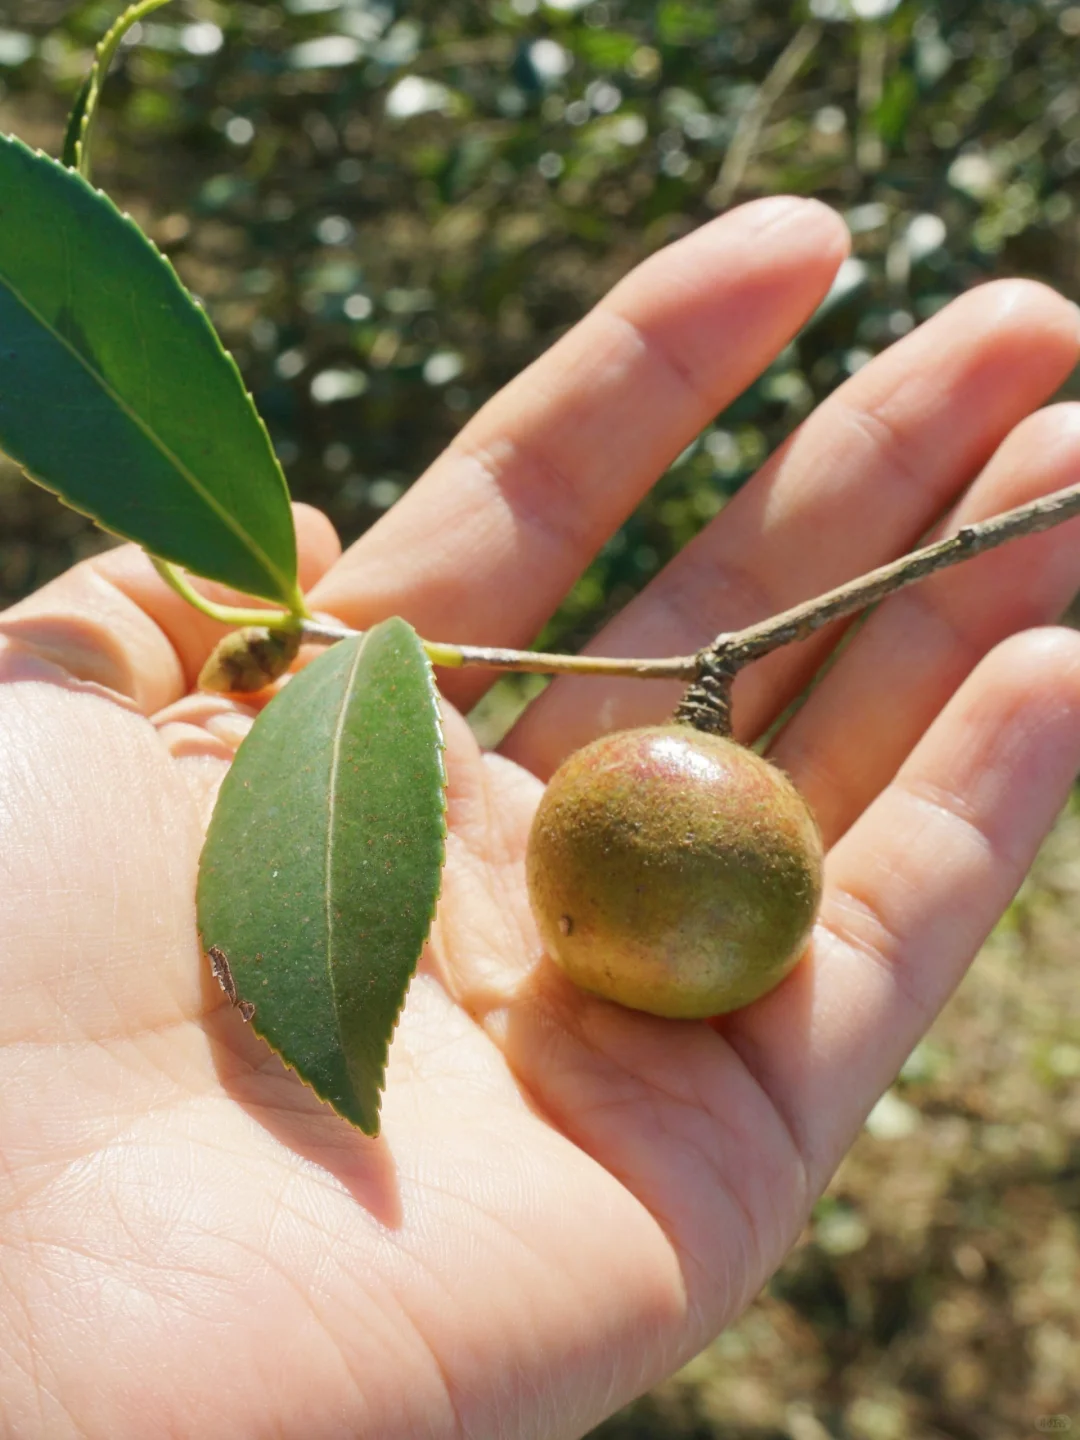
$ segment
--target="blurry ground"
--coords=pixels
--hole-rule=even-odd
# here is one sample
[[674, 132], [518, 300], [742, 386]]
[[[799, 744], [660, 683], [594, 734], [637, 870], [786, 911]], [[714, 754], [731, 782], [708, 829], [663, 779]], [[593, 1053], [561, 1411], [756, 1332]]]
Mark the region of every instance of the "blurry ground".
[[[1059, 0], [796, 0], [590, 0], [393, 5], [390, 0], [301, 0], [253, 5], [175, 0], [119, 64], [107, 94], [98, 177], [169, 253], [234, 349], [269, 424], [295, 494], [325, 506], [348, 540], [374, 521], [486, 397], [544, 347], [640, 257], [740, 196], [785, 189], [817, 194], [844, 211], [856, 251], [827, 310], [756, 386], [690, 446], [578, 585], [544, 640], [572, 646], [651, 578], [823, 394], [954, 294], [993, 274], [1029, 274], [1080, 295], [1080, 6]], [[1063, 817], [1006, 920], [852, 1152], [791, 1259], [750, 1313], [680, 1375], [595, 1432], [605, 1440], [1024, 1440], [1080, 1427], [1080, 802]], [[56, 152], [64, 108], [115, 5], [89, 0], [0, 0], [0, 128]], [[15, 599], [104, 542], [94, 529], [0, 462], [0, 604]], [[491, 737], [503, 727], [514, 684], [502, 685], [478, 724]], [[781, 56], [796, 34], [807, 47], [797, 74], [776, 85]]]

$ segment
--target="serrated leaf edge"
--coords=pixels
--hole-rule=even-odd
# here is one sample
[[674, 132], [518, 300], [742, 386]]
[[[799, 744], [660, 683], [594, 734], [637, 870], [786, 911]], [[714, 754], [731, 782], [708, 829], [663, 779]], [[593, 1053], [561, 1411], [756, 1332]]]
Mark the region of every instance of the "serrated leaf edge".
[[[95, 58], [78, 94], [69, 119], [63, 143], [63, 164], [85, 175], [84, 158], [87, 154], [90, 135], [104, 82], [120, 44], [127, 32], [142, 19], [163, 6], [168, 0], [135, 0], [117, 18], [102, 37], [95, 48]], [[73, 158], [69, 161], [69, 152]]]
[[[293, 609], [298, 596], [297, 580], [284, 576], [256, 542], [234, 520], [169, 448], [148, 429], [76, 349], [42, 317], [7, 276], [0, 272], [0, 280], [29, 314], [72, 355], [188, 482], [280, 586], [273, 594], [260, 594], [259, 598], [281, 601]], [[244, 381], [235, 359], [225, 347], [205, 311], [184, 286], [172, 264], [131, 216], [118, 208], [109, 196], [78, 173], [39, 149], [33, 149], [16, 136], [4, 135], [2, 139], [32, 158], [45, 161], [64, 176], [66, 183], [73, 181], [107, 204], [116, 217], [136, 233], [164, 268], [177, 293], [190, 307], [237, 380], [266, 443], [269, 456], [288, 504], [291, 498], [266, 426]], [[138, 538], [109, 525], [92, 511], [69, 501], [54, 483], [39, 476], [17, 456], [11, 456], [29, 478], [53, 494], [72, 510], [85, 515], [110, 533], [139, 544]], [[196, 575], [202, 572], [188, 565], [183, 556], [161, 553], [158, 557], [183, 565]]]
[[[351, 1114], [340, 1108], [325, 1090], [306, 1076], [260, 1028], [257, 1002], [252, 1002], [255, 1006], [250, 1021], [251, 1027], [290, 1071], [324, 1103], [328, 1104], [335, 1112], [370, 1138], [377, 1138], [380, 1132], [381, 1097], [384, 1093], [391, 1045], [405, 1007], [409, 987], [414, 977], [410, 976], [393, 1021], [388, 1030], [381, 1058], [380, 1079], [376, 1089], [376, 1120], [373, 1128], [368, 1128], [355, 1112]], [[447, 816], [447, 775], [445, 761], [446, 744], [433, 668], [425, 652], [424, 664], [428, 682], [428, 696], [435, 724], [441, 800], [441, 834], [442, 848], [438, 870], [438, 879], [434, 892], [426, 930], [414, 962], [413, 974], [430, 939], [441, 893], [446, 860]], [[342, 716], [335, 739], [335, 758], [348, 704], [347, 700], [342, 706]], [[364, 647], [363, 641], [357, 648], [357, 655], [352, 667], [353, 676]], [[349, 696], [349, 686], [345, 686], [345, 697]], [[330, 989], [334, 991], [332, 972]], [[328, 935], [332, 931], [328, 918]], [[329, 867], [329, 852], [332, 847], [328, 846], [328, 871]], [[416, 630], [408, 626], [415, 636]], [[343, 1043], [343, 1053], [348, 1053]], [[371, 630], [364, 637], [365, 642]], [[240, 1001], [247, 997], [239, 996]]]

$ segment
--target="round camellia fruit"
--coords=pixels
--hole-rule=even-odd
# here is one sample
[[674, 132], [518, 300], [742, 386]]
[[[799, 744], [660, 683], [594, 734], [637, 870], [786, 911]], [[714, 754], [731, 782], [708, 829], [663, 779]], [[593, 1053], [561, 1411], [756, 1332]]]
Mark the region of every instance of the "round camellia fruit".
[[796, 964], [806, 947], [821, 897], [823, 857], [821, 839], [811, 812], [789, 778], [757, 754], [731, 740], [676, 723], [611, 733], [571, 755], [554, 775], [538, 807], [528, 844], [527, 875], [532, 906], [547, 952], [579, 987], [625, 1006], [672, 1018], [704, 1018], [742, 1007], [773, 988]]

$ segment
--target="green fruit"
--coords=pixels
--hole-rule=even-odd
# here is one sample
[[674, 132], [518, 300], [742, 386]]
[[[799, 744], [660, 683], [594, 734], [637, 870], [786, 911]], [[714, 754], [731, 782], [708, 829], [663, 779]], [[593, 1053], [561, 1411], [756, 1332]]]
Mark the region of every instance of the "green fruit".
[[771, 989], [793, 968], [806, 947], [821, 896], [823, 855], [820, 834], [805, 802], [785, 775], [746, 747], [681, 723], [612, 733], [571, 755], [554, 775], [537, 810], [528, 845], [527, 872], [530, 897], [542, 939], [551, 956], [581, 988], [629, 1007], [672, 1018], [704, 1018], [742, 1007]]

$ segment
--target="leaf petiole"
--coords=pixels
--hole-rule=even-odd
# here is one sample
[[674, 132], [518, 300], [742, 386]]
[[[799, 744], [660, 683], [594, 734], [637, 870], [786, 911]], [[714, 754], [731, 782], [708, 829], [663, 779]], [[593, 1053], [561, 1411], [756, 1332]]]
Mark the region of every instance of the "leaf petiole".
[[219, 623], [235, 626], [258, 626], [271, 631], [286, 631], [300, 628], [310, 614], [298, 591], [295, 596], [293, 609], [285, 611], [227, 606], [215, 603], [197, 591], [178, 567], [151, 555], [152, 562], [158, 573], [170, 588], [194, 608]]

